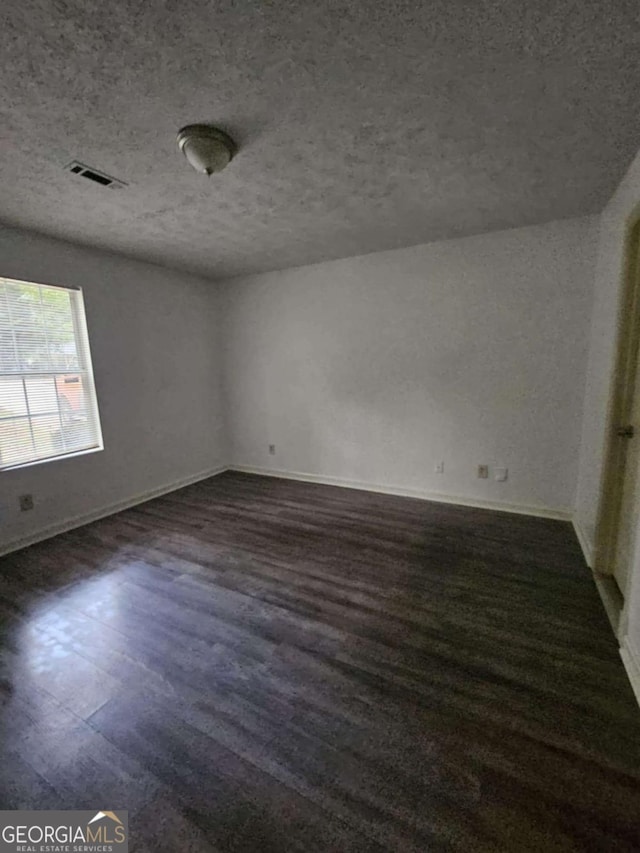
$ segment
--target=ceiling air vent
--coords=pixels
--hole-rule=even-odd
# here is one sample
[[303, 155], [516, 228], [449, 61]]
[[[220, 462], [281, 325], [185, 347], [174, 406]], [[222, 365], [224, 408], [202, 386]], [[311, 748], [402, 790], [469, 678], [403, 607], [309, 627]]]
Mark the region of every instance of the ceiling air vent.
[[65, 170], [91, 181], [101, 186], [117, 189], [128, 185], [124, 182], [88, 166], [75, 160], [65, 166]]

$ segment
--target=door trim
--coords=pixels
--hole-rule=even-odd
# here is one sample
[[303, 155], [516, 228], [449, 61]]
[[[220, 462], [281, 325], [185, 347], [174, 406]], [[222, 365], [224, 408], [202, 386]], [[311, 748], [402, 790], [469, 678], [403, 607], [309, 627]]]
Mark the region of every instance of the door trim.
[[607, 416], [605, 453], [596, 526], [593, 569], [602, 575], [613, 575], [613, 569], [618, 526], [622, 504], [622, 479], [620, 475], [624, 464], [624, 444], [616, 434], [616, 430], [625, 417], [630, 395], [634, 392], [636, 367], [640, 350], [640, 208], [628, 220], [624, 241], [623, 279], [617, 321], [615, 366], [612, 377]]

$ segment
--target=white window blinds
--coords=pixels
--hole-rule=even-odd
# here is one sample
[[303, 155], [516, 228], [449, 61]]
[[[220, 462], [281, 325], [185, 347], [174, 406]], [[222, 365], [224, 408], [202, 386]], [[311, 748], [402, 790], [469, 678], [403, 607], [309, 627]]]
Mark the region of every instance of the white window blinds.
[[102, 442], [81, 291], [0, 278], [0, 470], [85, 451], [102, 449]]

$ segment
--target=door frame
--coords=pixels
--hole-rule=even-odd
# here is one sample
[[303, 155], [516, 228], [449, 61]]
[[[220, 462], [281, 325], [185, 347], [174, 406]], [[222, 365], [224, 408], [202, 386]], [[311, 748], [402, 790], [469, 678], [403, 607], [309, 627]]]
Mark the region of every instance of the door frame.
[[612, 576], [623, 492], [622, 488], [625, 452], [624, 443], [615, 432], [625, 418], [635, 386], [636, 372], [640, 350], [640, 204], [627, 220], [624, 239], [623, 276], [617, 318], [616, 351], [608, 404], [604, 458], [595, 535], [594, 563], [593, 570], [601, 575]]

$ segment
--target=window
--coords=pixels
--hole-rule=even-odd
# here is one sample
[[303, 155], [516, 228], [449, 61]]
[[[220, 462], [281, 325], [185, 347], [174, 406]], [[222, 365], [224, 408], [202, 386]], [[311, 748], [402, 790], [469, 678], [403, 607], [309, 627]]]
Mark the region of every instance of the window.
[[76, 453], [102, 449], [102, 442], [81, 290], [18, 281], [0, 278], [0, 470]]

